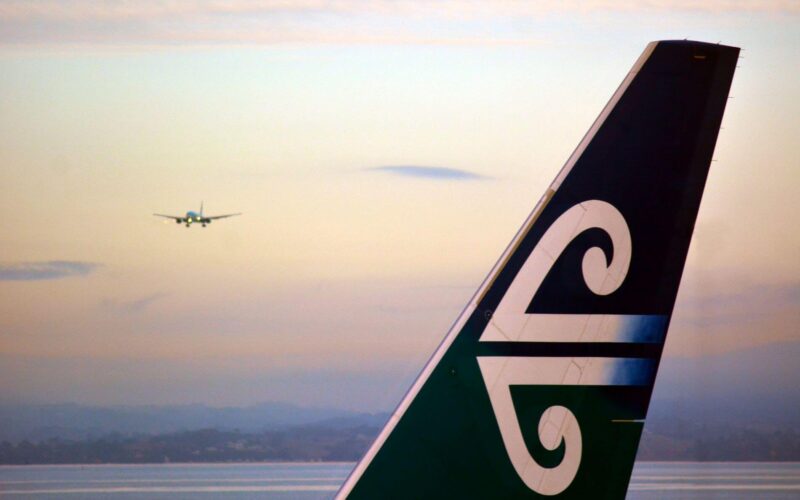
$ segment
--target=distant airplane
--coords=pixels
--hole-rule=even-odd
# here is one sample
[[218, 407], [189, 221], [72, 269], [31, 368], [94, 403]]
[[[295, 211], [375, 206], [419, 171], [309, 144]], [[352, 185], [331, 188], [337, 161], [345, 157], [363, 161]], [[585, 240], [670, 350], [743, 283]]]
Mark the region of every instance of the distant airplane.
[[[338, 500], [385, 498], [515, 498], [624, 499], [633, 466], [684, 265], [739, 52], [735, 47], [690, 41], [662, 41], [649, 44], [462, 313], [336, 496]], [[468, 230], [482, 231], [475, 223]]]
[[179, 224], [184, 223], [188, 229], [192, 223], [200, 223], [204, 228], [214, 220], [240, 215], [242, 213], [236, 213], [213, 216], [205, 216], [203, 213], [203, 202], [201, 202], [201, 206], [199, 212], [189, 211], [186, 212], [185, 216], [175, 216], [155, 213], [152, 215], [172, 219]]

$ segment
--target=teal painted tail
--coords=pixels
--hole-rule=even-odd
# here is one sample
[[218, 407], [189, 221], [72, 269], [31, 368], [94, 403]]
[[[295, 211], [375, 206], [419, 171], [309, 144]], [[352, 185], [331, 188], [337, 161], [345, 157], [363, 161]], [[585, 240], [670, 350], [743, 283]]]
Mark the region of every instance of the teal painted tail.
[[667, 41], [650, 43], [429, 361], [376, 440], [339, 491], [339, 498], [624, 498], [645, 419], [672, 311], [739, 52], [738, 48], [688, 41]]

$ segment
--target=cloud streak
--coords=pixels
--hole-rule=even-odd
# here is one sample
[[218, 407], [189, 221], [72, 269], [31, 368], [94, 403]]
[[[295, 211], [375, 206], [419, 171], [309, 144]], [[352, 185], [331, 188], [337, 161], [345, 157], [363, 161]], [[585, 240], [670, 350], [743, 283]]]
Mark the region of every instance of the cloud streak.
[[458, 181], [477, 180], [486, 180], [490, 178], [466, 170], [442, 167], [402, 165], [396, 166], [382, 166], [369, 168], [365, 170], [386, 173], [399, 176], [435, 180], [454, 180]]
[[28, 262], [8, 264], [0, 264], [0, 281], [28, 281], [51, 280], [77, 276], [87, 276], [101, 266], [97, 263], [74, 261], [44, 261], [42, 262]]
[[[654, 0], [646, 2], [596, 0], [581, 2], [576, 0], [531, 2], [504, 0], [448, 0], [440, 2], [426, 2], [419, 0], [377, 0], [370, 2], [347, 0], [328, 2], [317, 0], [189, 0], [165, 2], [156, 0], [99, 2], [83, 0], [46, 0], [35, 2], [12, 0], [0, 3], [0, 45], [40, 45], [45, 44], [99, 45], [192, 46], [230, 44], [272, 45], [279, 44], [345, 44], [368, 45], [398, 44], [447, 45], [525, 45], [541, 43], [536, 36], [514, 34], [506, 29], [507, 24], [554, 15], [584, 15], [600, 13], [665, 13], [750, 14], [755, 13], [800, 14], [800, 3], [783, 0], [711, 0], [704, 2], [693, 0]], [[474, 22], [488, 23], [494, 27], [486, 31], [474, 32]]]
[[796, 325], [800, 324], [800, 283], [791, 282], [780, 284], [743, 285], [727, 292], [718, 291], [692, 296], [691, 292], [679, 297], [670, 331], [672, 341], [668, 343], [668, 351], [672, 354], [687, 356], [705, 355], [744, 349], [771, 343], [797, 341]]
[[113, 312], [128, 314], [136, 314], [141, 312], [148, 308], [152, 304], [162, 299], [168, 294], [159, 292], [160, 293], [155, 293], [133, 300], [122, 300], [106, 299], [101, 302], [102, 307]]
[[374, 15], [399, 15], [424, 18], [431, 16], [468, 19], [490, 16], [525, 16], [555, 13], [634, 11], [704, 11], [717, 13], [728, 12], [800, 12], [800, 7], [794, 0], [653, 0], [646, 2], [627, 0], [618, 1], [600, 0], [546, 0], [538, 2], [523, 2], [512, 0], [449, 0], [434, 2], [419, 0], [375, 0], [368, 2], [360, 0], [341, 0], [334, 2], [317, 0], [180, 0], [169, 2], [158, 0], [141, 0], [137, 2], [82, 0], [44, 0], [33, 2], [26, 0], [9, 0], [0, 4], [0, 19], [22, 20], [36, 18], [44, 19], [95, 20], [147, 20], [173, 18], [180, 19], [217, 16], [310, 15], [330, 14], [343, 15], [369, 14]]

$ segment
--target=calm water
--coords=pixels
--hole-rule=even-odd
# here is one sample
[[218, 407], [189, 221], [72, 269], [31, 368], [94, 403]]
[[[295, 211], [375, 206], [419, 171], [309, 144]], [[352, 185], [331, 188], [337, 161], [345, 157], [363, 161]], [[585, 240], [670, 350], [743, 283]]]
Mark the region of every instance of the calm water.
[[[241, 464], [163, 465], [35, 466], [0, 466], [0, 496], [29, 499], [80, 498], [123, 500], [144, 499], [150, 500], [165, 499], [174, 500], [200, 497], [234, 499], [326, 499], [332, 497], [354, 464], [315, 464]], [[636, 465], [627, 498], [637, 500], [662, 499], [800, 499], [800, 463], [640, 463]]]

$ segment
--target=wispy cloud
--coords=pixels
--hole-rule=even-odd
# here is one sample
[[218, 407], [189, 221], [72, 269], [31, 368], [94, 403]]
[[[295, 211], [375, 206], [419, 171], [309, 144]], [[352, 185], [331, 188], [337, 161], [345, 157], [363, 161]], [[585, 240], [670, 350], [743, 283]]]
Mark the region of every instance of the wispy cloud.
[[135, 314], [143, 311], [155, 302], [167, 296], [167, 293], [158, 292], [135, 299], [131, 300], [126, 300], [106, 299], [101, 302], [101, 307], [114, 312], [119, 312], [127, 314]]
[[524, 2], [516, 0], [449, 0], [434, 2], [423, 0], [339, 0], [334, 2], [318, 0], [178, 0], [167, 2], [160, 0], [143, 0], [132, 2], [116, 0], [101, 2], [94, 0], [5, 0], [0, 7], [0, 18], [20, 20], [33, 18], [56, 19], [130, 20], [244, 15], [249, 16], [303, 14], [313, 15], [326, 14], [355, 15], [366, 14], [401, 15], [419, 17], [439, 16], [468, 18], [503, 15], [530, 15], [557, 12], [632, 11], [663, 10], [727, 12], [769, 11], [774, 12], [799, 12], [800, 8], [794, 0], [651, 0], [647, 2], [627, 0], [545, 0], [537, 2]]
[[800, 323], [800, 283], [791, 282], [779, 284], [741, 285], [734, 289], [723, 292], [719, 291], [697, 295], [688, 292], [679, 297], [670, 334], [672, 342], [668, 344], [670, 353], [682, 355], [710, 354], [748, 348], [765, 344], [798, 340], [797, 327]]
[[[23, 45], [59, 44], [100, 45], [154, 45], [158, 46], [222, 44], [349, 44], [514, 45], [539, 43], [539, 37], [510, 32], [502, 26], [522, 20], [535, 19], [554, 14], [582, 15], [607, 12], [750, 13], [757, 12], [800, 13], [800, 3], [788, 0], [653, 0], [646, 2], [597, 0], [583, 1], [578, 0], [529, 2], [509, 0], [449, 0], [438, 2], [415, 0], [377, 0], [369, 2], [354, 0], [327, 2], [320, 0], [177, 0], [166, 2], [160, 0], [122, 1], [56, 0], [27, 1], [9, 0], [0, 4], [0, 44]], [[475, 31], [475, 21], [496, 23], [493, 29]]]
[[425, 166], [400, 165], [396, 166], [386, 166], [372, 167], [365, 170], [386, 173], [405, 177], [409, 177], [438, 180], [485, 180], [490, 178], [488, 177], [465, 170], [452, 168]]
[[97, 263], [74, 261], [44, 261], [42, 262], [29, 262], [6, 264], [0, 264], [0, 281], [21, 281], [52, 280], [75, 276], [85, 276], [96, 270], [101, 265]]

